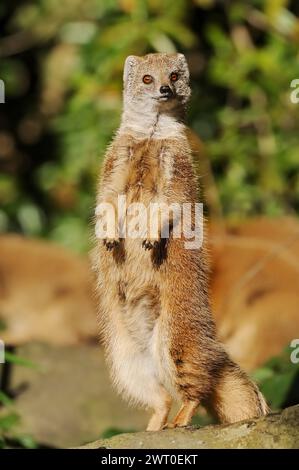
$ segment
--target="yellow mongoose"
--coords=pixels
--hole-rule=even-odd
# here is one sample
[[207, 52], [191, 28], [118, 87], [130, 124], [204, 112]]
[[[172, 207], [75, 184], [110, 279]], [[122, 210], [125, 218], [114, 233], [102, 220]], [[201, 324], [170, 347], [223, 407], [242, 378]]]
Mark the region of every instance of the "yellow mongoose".
[[[203, 403], [211, 409], [222, 422], [231, 422], [263, 415], [267, 412], [267, 405], [257, 387], [229, 357], [217, 340], [208, 297], [208, 271], [204, 243], [200, 248], [186, 248], [186, 236], [174, 237], [171, 230], [169, 238], [161, 236], [164, 220], [160, 218], [158, 237], [143, 236], [143, 239], [126, 236], [122, 219], [119, 233], [97, 241], [98, 289], [100, 308], [100, 319], [107, 356], [113, 381], [119, 392], [134, 403], [149, 407], [154, 411], [147, 428], [152, 431], [165, 427], [173, 398], [182, 401], [182, 408], [169, 426], [187, 426], [199, 404]], [[181, 204], [197, 202], [197, 183], [191, 160], [191, 154], [184, 123], [185, 108], [190, 94], [188, 65], [183, 54], [149, 54], [144, 57], [128, 56], [124, 69], [124, 108], [120, 127], [106, 154], [98, 195], [97, 205], [108, 204], [119, 210], [118, 197], [126, 195], [126, 204], [142, 203], [147, 209], [151, 203]], [[192, 211], [192, 228], [195, 222]], [[170, 224], [175, 224], [174, 215]], [[119, 218], [117, 211], [113, 217]]]

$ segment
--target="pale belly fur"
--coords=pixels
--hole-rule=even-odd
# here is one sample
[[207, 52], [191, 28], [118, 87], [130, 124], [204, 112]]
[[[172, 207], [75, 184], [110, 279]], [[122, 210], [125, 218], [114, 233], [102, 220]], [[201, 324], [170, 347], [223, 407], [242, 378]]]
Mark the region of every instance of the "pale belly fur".
[[[126, 263], [115, 264], [109, 260], [105, 276], [102, 281], [107, 287], [103, 292], [102, 302], [105, 318], [107, 348], [113, 382], [120, 393], [133, 403], [152, 407], [159, 406], [161, 399], [161, 385], [165, 387], [171, 395], [175, 395], [175, 390], [171, 379], [173, 366], [169, 353], [169, 344], [165, 325], [166, 317], [161, 310], [160, 297], [161, 284], [159, 271], [155, 270], [152, 266], [150, 253], [142, 248], [140, 240], [125, 240], [126, 254]], [[111, 256], [110, 252], [104, 255]]]

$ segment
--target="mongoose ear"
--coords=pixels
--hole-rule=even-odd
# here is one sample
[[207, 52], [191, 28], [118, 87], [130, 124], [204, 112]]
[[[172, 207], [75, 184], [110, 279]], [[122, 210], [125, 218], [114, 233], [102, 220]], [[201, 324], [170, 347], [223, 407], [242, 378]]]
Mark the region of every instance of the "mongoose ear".
[[189, 68], [185, 55], [181, 53], [178, 53], [177, 56], [178, 56], [179, 64], [181, 69], [184, 70], [186, 78], [189, 80], [190, 73], [189, 72]]
[[126, 83], [130, 74], [132, 71], [133, 67], [137, 65], [138, 59], [138, 57], [133, 55], [131, 55], [127, 57], [125, 61], [124, 68], [123, 79], [124, 83]]

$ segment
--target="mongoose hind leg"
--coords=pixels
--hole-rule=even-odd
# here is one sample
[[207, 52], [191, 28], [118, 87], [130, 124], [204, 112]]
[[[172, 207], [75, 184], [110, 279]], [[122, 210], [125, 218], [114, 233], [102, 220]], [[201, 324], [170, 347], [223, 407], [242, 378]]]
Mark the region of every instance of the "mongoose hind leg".
[[188, 400], [183, 403], [179, 411], [172, 422], [166, 425], [165, 428], [185, 427], [189, 425], [199, 405], [199, 401], [194, 401]]
[[162, 429], [167, 421], [168, 416], [171, 408], [172, 400], [170, 396], [165, 390], [163, 390], [162, 399], [161, 398], [161, 403], [154, 408], [154, 412], [150, 419], [146, 430], [149, 431], [158, 431]]

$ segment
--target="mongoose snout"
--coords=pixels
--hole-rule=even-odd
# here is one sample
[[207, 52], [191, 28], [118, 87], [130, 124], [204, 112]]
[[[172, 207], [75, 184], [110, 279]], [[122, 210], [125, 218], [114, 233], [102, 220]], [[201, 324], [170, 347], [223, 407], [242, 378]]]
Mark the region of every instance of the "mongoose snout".
[[174, 94], [170, 87], [168, 85], [164, 85], [160, 87], [160, 91], [161, 95], [163, 95], [163, 97], [165, 97], [169, 99], [169, 98], [173, 97]]

